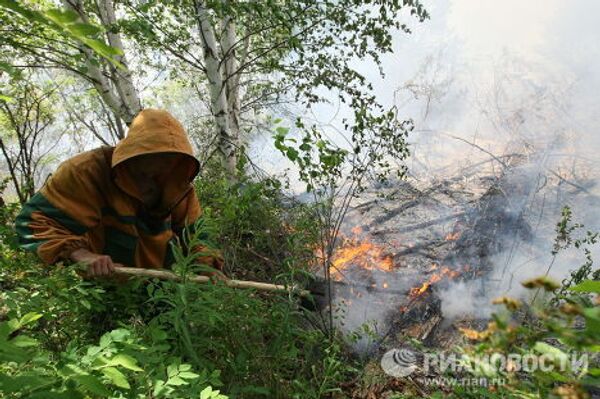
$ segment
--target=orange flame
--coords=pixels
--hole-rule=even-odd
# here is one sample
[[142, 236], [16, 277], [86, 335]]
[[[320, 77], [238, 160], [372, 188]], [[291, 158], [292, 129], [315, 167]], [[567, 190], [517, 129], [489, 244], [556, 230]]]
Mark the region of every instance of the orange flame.
[[352, 266], [367, 270], [378, 270], [386, 272], [393, 271], [394, 267], [393, 257], [389, 254], [385, 254], [383, 248], [370, 241], [345, 240], [341, 248], [338, 248], [333, 257], [331, 273], [333, 279], [340, 280], [343, 276], [343, 272]]
[[448, 233], [445, 237], [445, 240], [448, 241], [455, 241], [459, 239], [461, 234], [459, 233], [461, 232], [456, 232], [452, 233]]
[[[444, 278], [453, 279], [460, 275], [460, 271], [453, 270], [445, 266], [443, 266], [440, 271], [431, 275], [428, 280], [419, 286], [411, 288], [409, 292], [409, 297], [414, 299], [422, 295], [434, 284], [440, 281]], [[432, 264], [430, 270], [436, 270], [438, 265]]]

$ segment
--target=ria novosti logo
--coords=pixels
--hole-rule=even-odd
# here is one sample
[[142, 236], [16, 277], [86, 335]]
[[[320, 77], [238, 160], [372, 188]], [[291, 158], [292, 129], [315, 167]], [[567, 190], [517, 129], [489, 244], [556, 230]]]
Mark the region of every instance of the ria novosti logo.
[[381, 367], [387, 374], [396, 378], [409, 376], [411, 374], [417, 369], [417, 353], [409, 348], [402, 348], [398, 349], [392, 349], [384, 354], [381, 360]]
[[384, 372], [396, 378], [409, 376], [418, 369], [425, 374], [435, 371], [437, 375], [447, 372], [457, 373], [466, 372], [490, 376], [505, 372], [533, 372], [538, 371], [549, 372], [553, 371], [560, 372], [570, 371], [575, 372], [586, 372], [589, 365], [589, 354], [568, 354], [560, 352], [553, 352], [541, 354], [530, 353], [526, 354], [505, 354], [497, 352], [483, 355], [474, 355], [447, 353], [421, 353], [411, 348], [404, 347], [392, 349], [385, 353], [381, 359], [381, 366]]

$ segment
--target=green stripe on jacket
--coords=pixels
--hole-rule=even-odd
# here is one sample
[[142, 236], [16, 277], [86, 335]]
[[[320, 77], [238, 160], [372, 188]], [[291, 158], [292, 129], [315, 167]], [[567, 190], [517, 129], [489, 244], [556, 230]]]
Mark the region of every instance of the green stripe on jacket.
[[39, 212], [52, 219], [76, 235], [82, 235], [89, 229], [53, 205], [39, 192], [38, 192], [23, 206], [15, 221], [15, 225], [18, 236], [18, 241], [21, 248], [31, 251], [36, 251], [38, 246], [45, 241], [34, 236], [29, 226], [32, 221], [32, 212]]

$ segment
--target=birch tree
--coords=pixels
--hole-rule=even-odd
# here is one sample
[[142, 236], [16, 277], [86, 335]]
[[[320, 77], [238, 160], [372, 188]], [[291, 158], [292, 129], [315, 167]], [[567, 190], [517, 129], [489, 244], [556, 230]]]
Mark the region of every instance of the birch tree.
[[[392, 38], [396, 31], [410, 32], [406, 20], [412, 16], [421, 22], [429, 16], [418, 0], [388, 1], [348, 0], [288, 0], [253, 2], [232, 0], [146, 1], [127, 0], [123, 3], [126, 8], [124, 26], [128, 34], [144, 47], [160, 50], [177, 69], [196, 71], [182, 78], [205, 84], [210, 97], [211, 108], [224, 167], [232, 174], [245, 145], [241, 132], [251, 129], [253, 116], [285, 101], [294, 101], [306, 107], [325, 100], [321, 93], [325, 90], [331, 91], [353, 110], [353, 119], [345, 121], [346, 129], [351, 132], [356, 147], [369, 138], [365, 134], [367, 127], [380, 123], [382, 131], [388, 129], [379, 119], [388, 112], [378, 102], [365, 78], [353, 65], [353, 59], [370, 59], [379, 68], [381, 55], [392, 50]], [[296, 129], [314, 128], [299, 120]]]
[[[87, 68], [87, 77], [96, 89], [104, 102], [115, 114], [119, 118], [129, 125], [135, 116], [141, 109], [141, 104], [139, 96], [133, 82], [132, 73], [128, 66], [123, 41], [119, 33], [114, 29], [116, 22], [114, 4], [112, 0], [100, 0], [96, 3], [97, 11], [97, 16], [101, 24], [105, 28], [108, 45], [118, 50], [115, 60], [118, 64], [104, 62], [100, 63], [92, 50], [80, 43], [79, 50], [85, 57], [85, 64]], [[83, 23], [89, 24], [90, 20], [82, 0], [62, 0], [66, 9], [74, 12]]]
[[[126, 127], [141, 109], [141, 103], [125, 53], [124, 41], [116, 27], [117, 22], [113, 0], [100, 0], [96, 2], [85, 2], [81, 0], [63, 0], [55, 5], [59, 8], [52, 9], [46, 12], [50, 25], [35, 18], [26, 22], [26, 13], [12, 10], [0, 9], [0, 19], [4, 26], [5, 37], [1, 43], [5, 56], [0, 62], [6, 69], [59, 69], [67, 71], [83, 79], [94, 87], [105, 105], [111, 110], [118, 126], [118, 138], [124, 138]], [[69, 36], [63, 35], [64, 31], [77, 33], [78, 40], [74, 40]]]

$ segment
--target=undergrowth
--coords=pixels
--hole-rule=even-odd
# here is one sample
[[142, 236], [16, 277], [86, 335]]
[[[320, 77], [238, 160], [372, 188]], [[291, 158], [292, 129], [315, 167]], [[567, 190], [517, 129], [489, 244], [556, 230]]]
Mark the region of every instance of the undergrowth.
[[[16, 249], [11, 223], [14, 209], [3, 208], [2, 238], [0, 265], [0, 398], [225, 398], [321, 398], [332, 394], [354, 369], [344, 354], [341, 341], [328, 339], [324, 332], [311, 327], [293, 295], [269, 294], [230, 288], [221, 283], [199, 284], [188, 282], [185, 277], [204, 268], [195, 262], [196, 256], [182, 249], [217, 242], [223, 249], [228, 265], [226, 271], [232, 277], [287, 282], [306, 272], [311, 250], [310, 208], [290, 202], [271, 181], [242, 180], [234, 185], [218, 177], [203, 180], [197, 189], [205, 210], [201, 222], [176, 251], [175, 271], [185, 278], [183, 282], [133, 280], [124, 284], [83, 280], [71, 265], [41, 266], [36, 257]], [[214, 232], [214, 237], [206, 237], [205, 231]]]

